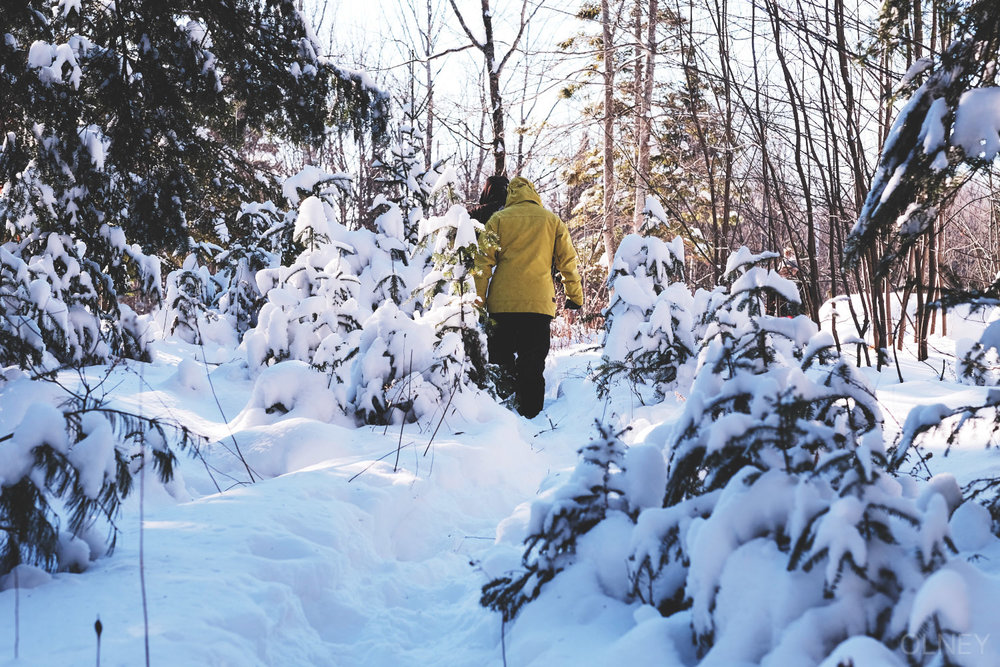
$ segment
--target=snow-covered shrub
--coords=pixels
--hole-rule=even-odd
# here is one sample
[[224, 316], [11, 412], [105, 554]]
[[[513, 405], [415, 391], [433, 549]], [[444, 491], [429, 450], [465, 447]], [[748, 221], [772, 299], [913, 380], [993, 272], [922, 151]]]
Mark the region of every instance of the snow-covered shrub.
[[164, 319], [166, 326], [166, 333], [175, 334], [188, 343], [203, 344], [202, 331], [209, 322], [219, 320], [219, 315], [213, 308], [216, 301], [216, 286], [207, 267], [198, 263], [197, 254], [191, 253], [185, 259], [181, 268], [168, 274], [166, 282], [167, 286]]
[[142, 358], [146, 357], [146, 334], [129, 307], [119, 302], [116, 286], [129, 283], [124, 276], [131, 270], [139, 279], [141, 292], [155, 299], [160, 297], [158, 261], [143, 254], [137, 246], [128, 246], [120, 229], [104, 225], [89, 244], [76, 243], [67, 235], [40, 231], [29, 216], [11, 228], [13, 239], [0, 245], [0, 366], [51, 366], [59, 364], [83, 365], [107, 361], [112, 355]]
[[43, 401], [31, 404], [12, 433], [0, 434], [0, 537], [0, 575], [23, 563], [40, 566], [52, 570], [85, 566], [78, 558], [62, 559], [61, 554], [73, 555], [63, 546], [78, 539], [93, 542], [90, 534], [98, 523], [104, 523], [109, 531], [108, 550], [114, 547], [115, 521], [121, 501], [132, 491], [133, 476], [148, 458], [164, 483], [171, 479], [175, 457], [167, 441], [168, 434], [177, 438], [179, 447], [184, 448], [195, 443], [196, 438], [184, 427], [110, 408], [84, 395], [73, 396], [61, 409]]
[[881, 417], [872, 391], [849, 363], [834, 352], [832, 339], [827, 333], [818, 333], [808, 319], [788, 323], [813, 334], [813, 341], [798, 364], [794, 359], [760, 373], [738, 372], [730, 377], [720, 377], [717, 371], [706, 370], [699, 373], [677, 424], [670, 455], [670, 470], [666, 490], [666, 500], [669, 505], [725, 486], [731, 477], [748, 464], [763, 470], [778, 466], [792, 473], [810, 469], [818, 454], [880, 426]]
[[[266, 367], [290, 359], [307, 363], [328, 374], [330, 386], [352, 387], [350, 361], [357, 355], [361, 323], [366, 316], [357, 300], [361, 292], [359, 280], [348, 258], [357, 253], [350, 245], [330, 240], [334, 229], [340, 231], [342, 227], [331, 220], [330, 207], [317, 197], [312, 195], [302, 200], [295, 228], [307, 234], [316, 243], [314, 248], [304, 250], [290, 265], [263, 269], [256, 274], [256, 284], [264, 300], [256, 325], [245, 334], [243, 344], [251, 370], [256, 374]], [[347, 413], [352, 397], [345, 391], [338, 391], [343, 403], [336, 407]]]
[[501, 613], [505, 622], [513, 619], [524, 604], [536, 599], [544, 586], [574, 561], [578, 539], [612, 514], [628, 515], [632, 510], [626, 497], [625, 448], [618, 435], [598, 422], [596, 437], [578, 451], [579, 461], [570, 479], [550, 496], [536, 501], [532, 505], [525, 552], [522, 559], [524, 570], [497, 578], [484, 586], [480, 604]]
[[372, 297], [371, 303], [374, 308], [388, 299], [411, 314], [422, 307], [421, 300], [414, 297], [424, 270], [425, 259], [408, 241], [402, 212], [397, 205], [380, 196], [376, 198], [375, 207], [385, 204], [385, 209], [375, 220], [379, 233], [372, 235], [370, 247], [371, 252], [361, 273], [362, 284], [367, 286]]
[[[698, 371], [676, 431], [678, 435], [671, 448], [666, 500], [668, 505], [724, 486], [733, 474], [759, 458], [762, 465], [770, 455], [758, 449], [775, 446], [783, 452], [798, 443], [798, 420], [819, 418], [832, 428], [837, 413], [812, 402], [810, 394], [799, 395], [810, 382], [802, 376], [813, 363], [837, 356], [830, 352], [829, 336], [817, 337], [817, 326], [805, 316], [788, 319], [768, 315], [763, 308], [774, 291], [792, 303], [799, 303], [795, 285], [760, 265], [774, 254], [751, 255], [744, 247], [730, 257], [725, 275], [732, 281], [722, 290], [702, 293], [701, 299], [715, 308], [702, 316], [705, 328], [698, 360]], [[839, 364], [836, 371], [846, 373], [846, 387], [858, 382], [844, 364]], [[869, 396], [861, 404], [867, 411], [873, 400]], [[815, 347], [802, 357], [811, 340]], [[830, 400], [854, 400], [848, 395]]]
[[995, 386], [1000, 384], [1000, 318], [988, 324], [979, 341], [973, 341], [966, 339], [956, 342], [955, 365], [956, 376], [960, 382], [980, 386]]
[[264, 369], [255, 384], [246, 407], [239, 417], [241, 426], [254, 426], [270, 423], [279, 418], [300, 418], [353, 425], [353, 417], [347, 417], [344, 408], [348, 403], [346, 395], [349, 388], [347, 384], [331, 383], [329, 374], [322, 372], [315, 367], [298, 360], [286, 360]]
[[315, 251], [302, 253], [293, 265], [261, 270], [257, 275], [257, 283], [266, 301], [259, 314], [257, 326], [246, 334], [243, 341], [251, 368], [255, 370], [288, 358], [313, 363], [321, 344], [326, 351], [338, 347], [332, 342], [323, 343], [331, 335], [343, 338], [360, 328], [362, 314], [357, 301], [358, 279], [344, 260], [343, 255], [354, 251], [339, 244], [324, 244]]
[[[851, 364], [835, 355], [829, 335], [817, 333], [798, 366], [775, 365], [763, 374], [738, 373], [707, 400], [698, 396], [698, 381], [676, 428], [663, 507], [644, 510], [637, 519], [629, 570], [635, 596], [669, 614], [688, 608], [700, 654], [718, 661], [746, 661], [768, 665], [817, 664], [845, 638], [856, 635], [873, 636], [905, 658], [900, 642], [923, 627], [912, 623], [913, 604], [930, 574], [942, 566], [954, 551], [948, 532], [949, 502], [940, 494], [916, 497], [911, 485], [901, 485], [887, 470], [880, 414], [870, 389]], [[767, 582], [767, 591], [754, 589], [754, 581]]]
[[425, 380], [432, 363], [435, 340], [433, 328], [408, 316], [390, 301], [378, 308], [372, 316], [366, 320], [359, 338], [359, 354], [354, 369], [352, 384], [356, 391], [354, 407], [360, 419], [366, 423], [391, 423], [401, 421], [413, 421], [432, 411], [442, 398], [443, 390]]
[[[255, 279], [257, 272], [267, 268], [273, 268], [284, 251], [279, 241], [280, 235], [272, 231], [280, 229], [285, 219], [272, 202], [244, 204], [231, 229], [226, 229], [225, 237], [220, 239], [226, 248], [213, 259], [219, 268], [217, 279], [222, 285], [218, 300], [218, 311], [231, 320], [240, 338], [249, 329], [256, 325], [259, 312], [263, 304], [263, 297]], [[273, 242], [270, 249], [263, 247], [261, 243], [269, 239]]]
[[623, 239], [616, 253], [608, 283], [613, 296], [604, 312], [605, 322], [604, 350], [602, 361], [595, 374], [600, 392], [606, 394], [615, 378], [623, 376], [633, 384], [652, 381], [658, 397], [685, 380], [682, 368], [695, 354], [692, 314], [695, 306], [690, 291], [684, 283], [684, 246], [679, 237], [669, 244], [655, 237], [646, 237], [630, 234]]
[[995, 349], [984, 347], [980, 342], [964, 339], [956, 344], [955, 372], [959, 382], [979, 386], [994, 386], [1000, 383], [1000, 357]]
[[[871, 389], [853, 366], [835, 352], [833, 339], [804, 318], [778, 319], [761, 313], [743, 290], [744, 307], [717, 312], [703, 350], [699, 372], [672, 439], [663, 507], [647, 509], [638, 517], [629, 569], [634, 595], [669, 614], [688, 608], [699, 652], [708, 659], [783, 664], [817, 664], [843, 640], [853, 635], [869, 635], [898, 651], [905, 635], [919, 630], [911, 624], [912, 604], [930, 574], [946, 562], [953, 551], [948, 532], [949, 505], [941, 495], [922, 500], [893, 478], [887, 470], [880, 412]], [[756, 595], [750, 581], [768, 581], [768, 595]], [[760, 273], [755, 284], [771, 284], [767, 274]], [[747, 271], [730, 289], [747, 282]], [[749, 310], [755, 316], [739, 324]]]
[[482, 389], [489, 385], [485, 336], [478, 324], [481, 310], [476, 304], [477, 296], [473, 274], [477, 245], [477, 230], [481, 231], [482, 226], [470, 217], [464, 207], [455, 204], [442, 216], [433, 216], [424, 221], [421, 234], [432, 253], [433, 266], [420, 287], [424, 297], [425, 318], [434, 324], [437, 339], [435, 356], [438, 361], [437, 370], [446, 394], [471, 382]]
[[[682, 613], [691, 626], [694, 649], [711, 664], [817, 665], [852, 636], [874, 637], [893, 658], [919, 665], [931, 658], [909, 656], [904, 641], [931, 632], [967, 632], [940, 597], [942, 576], [956, 551], [950, 539], [949, 516], [962, 498], [955, 481], [932, 484], [920, 495], [911, 480], [895, 478], [887, 465], [881, 413], [872, 391], [858, 369], [837, 353], [832, 337], [805, 318], [780, 318], [766, 314], [779, 298], [795, 305], [798, 296], [788, 282], [760, 265], [769, 258], [742, 250], [729, 261], [730, 284], [697, 297], [707, 305], [697, 376], [673, 430], [653, 429], [646, 442], [607, 459], [615, 462], [604, 479], [617, 514], [635, 522], [625, 563], [595, 557], [589, 563], [602, 583], [611, 597], [647, 602], [666, 616]], [[612, 518], [611, 503], [604, 505], [598, 492], [585, 496], [576, 482], [579, 472], [532, 515], [523, 573], [500, 578], [486, 585], [482, 603], [512, 619], [522, 605], [537, 597], [541, 586], [579, 559], [578, 537]]]
[[410, 103], [403, 103], [402, 116], [391, 134], [384, 159], [376, 161], [375, 166], [379, 173], [377, 180], [382, 186], [385, 194], [376, 199], [372, 209], [383, 209], [382, 214], [389, 213], [398, 219], [402, 224], [400, 239], [411, 245], [419, 243], [421, 226], [430, 206], [431, 198], [443, 171], [443, 161], [436, 162], [426, 169], [424, 160], [425, 148], [425, 136], [421, 128], [418, 114]]
[[[478, 325], [479, 309], [475, 305], [476, 293], [471, 273], [475, 247], [475, 223], [462, 206], [454, 206], [443, 216], [433, 216], [423, 220], [422, 233], [433, 260], [433, 268], [418, 287], [417, 293], [402, 306], [396, 306], [393, 299], [386, 301], [364, 322], [354, 383], [357, 388], [356, 411], [365, 422], [384, 423], [401, 419], [411, 421], [434, 411], [439, 404], [447, 403], [453, 394], [473, 385], [482, 387], [487, 384], [485, 340]], [[421, 294], [423, 303], [417, 313], [407, 306]]]
[[341, 402], [338, 409], [364, 423], [385, 423], [417, 420], [449, 400], [451, 394], [485, 378], [485, 342], [479, 329], [474, 284], [469, 274], [476, 232], [464, 209], [456, 206], [444, 217], [427, 219], [436, 268], [422, 284], [423, 258], [402, 239], [402, 224], [391, 208], [379, 217], [379, 234], [365, 229], [349, 230], [334, 220], [329, 206], [313, 195], [302, 200], [296, 227], [312, 241], [290, 266], [264, 269], [255, 276], [265, 301], [256, 326], [246, 333], [243, 344], [252, 372], [288, 359], [303, 361], [326, 373]]
[[[848, 459], [841, 451], [825, 458], [812, 474], [792, 474], [776, 468], [762, 473], [752, 466], [744, 469], [721, 490], [708, 517], [692, 520], [682, 543], [687, 564], [683, 592], [700, 652], [709, 659], [759, 662], [766, 665], [817, 664], [843, 640], [856, 634], [875, 637], [904, 657], [900, 645], [905, 636], [922, 628], [923, 619], [913, 628], [913, 603], [929, 577], [954, 551], [948, 535], [949, 508], [942, 494], [934, 494], [923, 504], [878, 465], [872, 437], [855, 446]], [[753, 582], [766, 582], [767, 590], [754, 589]]]
[[[924, 465], [925, 456], [918, 452], [921, 440], [932, 436], [935, 442], [946, 444], [945, 454], [965, 435], [990, 447], [1000, 429], [1000, 389], [990, 389], [981, 404], [952, 408], [942, 404], [915, 406], [909, 413], [897, 440], [890, 450], [889, 469], [899, 471], [905, 463], [910, 462], [913, 468], [918, 469]], [[973, 480], [966, 488], [968, 499], [982, 502], [990, 512], [995, 523], [994, 528], [1000, 525], [1000, 478], [992, 475]]]

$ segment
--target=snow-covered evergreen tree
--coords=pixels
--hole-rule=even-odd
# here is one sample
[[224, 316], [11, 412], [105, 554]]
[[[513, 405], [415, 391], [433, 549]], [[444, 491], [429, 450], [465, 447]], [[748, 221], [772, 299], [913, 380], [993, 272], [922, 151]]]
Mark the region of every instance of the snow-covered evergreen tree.
[[433, 190], [442, 170], [442, 163], [433, 164], [429, 169], [425, 167], [425, 142], [418, 115], [410, 103], [403, 103], [402, 116], [391, 134], [385, 157], [374, 165], [382, 172], [377, 180], [383, 187], [383, 196], [374, 202], [373, 207], [381, 216], [388, 212], [398, 215], [402, 223], [402, 237], [410, 246], [419, 243], [421, 223], [427, 215]]
[[[921, 238], [932, 232], [939, 213], [967, 179], [955, 177], [963, 171], [988, 169], [1000, 151], [1000, 117], [995, 56], [1000, 47], [1000, 10], [992, 0], [956, 0], [941, 7], [954, 21], [950, 43], [931, 59], [919, 59], [905, 76], [899, 92], [910, 94], [909, 100], [897, 116], [881, 150], [880, 160], [859, 218], [846, 241], [846, 257], [854, 263], [871, 250], [877, 240], [886, 247], [878, 269], [883, 273]], [[882, 9], [880, 37], [889, 44], [897, 40], [914, 8], [904, 0], [888, 0]], [[1000, 281], [995, 281], [987, 292], [994, 299], [1000, 297]]]
[[960, 382], [980, 386], [995, 386], [1000, 384], [1000, 319], [994, 319], [984, 330], [978, 342], [967, 339], [960, 340], [956, 344], [955, 357], [955, 366], [956, 376]]
[[335, 220], [333, 207], [313, 194], [301, 201], [294, 227], [307, 246], [291, 266], [265, 269], [257, 273], [257, 283], [265, 299], [256, 326], [246, 333], [243, 344], [251, 368], [255, 374], [267, 366], [287, 360], [303, 361], [328, 375], [330, 388], [336, 387], [342, 403], [338, 409], [364, 423], [387, 423], [416, 420], [448, 403], [452, 394], [476, 383], [485, 383], [485, 342], [478, 326], [478, 314], [470, 271], [475, 240], [474, 226], [463, 207], [454, 207], [446, 216], [426, 219], [437, 268], [421, 283], [424, 267], [421, 251], [412, 249], [401, 236], [401, 221], [390, 209], [379, 216], [379, 233], [362, 228], [350, 230]]
[[232, 321], [239, 337], [256, 325], [259, 311], [263, 304], [263, 296], [256, 281], [257, 272], [276, 265], [284, 250], [277, 242], [270, 249], [261, 246], [260, 241], [267, 239], [277, 240], [280, 236], [273, 232], [283, 224], [284, 216], [271, 201], [254, 204], [243, 203], [234, 225], [226, 229], [225, 238], [219, 238], [226, 248], [215, 257], [223, 283], [218, 300], [219, 312]]
[[[126, 274], [131, 271], [141, 279], [142, 293], [158, 298], [160, 291], [159, 261], [144, 254], [137, 246], [127, 245], [121, 229], [102, 225], [93, 239], [86, 243], [74, 241], [72, 235], [43, 231], [36, 218], [29, 214], [6, 227], [9, 240], [0, 245], [0, 365], [51, 367], [64, 364], [81, 365], [104, 362], [112, 355], [145, 358], [147, 334], [129, 306], [118, 302], [118, 285], [127, 284]], [[5, 208], [0, 200], [0, 216]]]
[[605, 326], [602, 361], [596, 373], [600, 391], [607, 392], [615, 378], [623, 376], [633, 383], [652, 382], [659, 397], [685, 379], [681, 368], [695, 355], [692, 314], [695, 305], [690, 291], [684, 283], [684, 246], [680, 237], [669, 243], [656, 238], [630, 234], [623, 239], [616, 253], [608, 281], [612, 297], [604, 312]]
[[85, 392], [71, 396], [60, 409], [47, 402], [33, 402], [12, 432], [0, 435], [3, 451], [0, 466], [0, 575], [23, 563], [41, 566], [48, 570], [85, 569], [89, 560], [98, 556], [88, 544], [96, 542], [89, 534], [102, 524], [108, 531], [109, 549], [114, 547], [115, 521], [121, 501], [131, 492], [133, 477], [142, 465], [151, 464], [163, 482], [170, 480], [176, 459], [168, 442], [173, 439], [181, 449], [196, 443], [197, 438], [182, 426], [113, 409]]
[[422, 277], [425, 259], [407, 239], [403, 215], [398, 206], [380, 195], [376, 200], [375, 207], [385, 204], [385, 210], [374, 220], [378, 231], [373, 238], [372, 258], [366, 264], [362, 279], [364, 284], [371, 283], [373, 305], [389, 300], [411, 315], [422, 308], [422, 300], [414, 297]]
[[481, 307], [475, 304], [478, 298], [473, 274], [477, 247], [477, 231], [481, 231], [481, 225], [470, 217], [467, 210], [459, 205], [454, 205], [442, 216], [436, 216], [426, 219], [421, 231], [421, 235], [432, 254], [433, 267], [420, 286], [424, 299], [425, 319], [433, 323], [437, 338], [434, 369], [440, 386], [446, 395], [469, 383], [485, 389], [491, 383], [487, 371], [486, 339], [479, 325]]
[[904, 641], [927, 631], [961, 632], [938, 595], [954, 552], [947, 520], [962, 496], [953, 479], [940, 481], [918, 496], [912, 483], [894, 478], [888, 466], [881, 413], [872, 391], [858, 369], [837, 353], [833, 338], [805, 318], [778, 318], [766, 312], [780, 301], [798, 303], [793, 285], [763, 266], [772, 256], [754, 255], [743, 249], [729, 260], [726, 286], [698, 296], [697, 302], [710, 307], [694, 328], [705, 327], [697, 373], [680, 418], [671, 430], [656, 429], [615, 462], [625, 473], [603, 477], [616, 493], [583, 495], [576, 480], [580, 470], [532, 516], [523, 572], [487, 583], [481, 603], [510, 618], [561, 570], [573, 565], [578, 536], [595, 530], [612, 516], [602, 498], [613, 498], [634, 524], [625, 578], [615, 560], [593, 559], [601, 582], [629, 581], [627, 589], [605, 591], [614, 598], [643, 600], [667, 616], [685, 612], [699, 655], [715, 665], [741, 661], [766, 665], [818, 664], [852, 636], [873, 637], [893, 659], [929, 660], [908, 655]]
[[166, 326], [165, 333], [176, 335], [188, 343], [203, 344], [202, 325], [213, 319], [218, 319], [218, 314], [213, 308], [215, 301], [215, 287], [207, 267], [199, 264], [197, 255], [193, 253], [187, 256], [181, 268], [168, 274], [164, 319]]
[[[338, 365], [345, 359], [332, 351], [343, 349], [343, 339], [349, 338], [360, 328], [364, 315], [358, 301], [360, 281], [346, 258], [356, 251], [346, 244], [331, 241], [333, 223], [327, 217], [328, 206], [315, 196], [309, 196], [301, 202], [295, 226], [300, 238], [306, 238], [313, 247], [303, 251], [292, 265], [261, 270], [256, 277], [257, 284], [266, 301], [261, 309], [256, 327], [246, 333], [243, 342], [251, 368], [256, 369], [288, 359], [295, 359], [309, 363], [316, 363], [316, 356], [322, 345], [320, 366]], [[336, 340], [325, 340], [334, 335]]]
[[524, 570], [497, 578], [484, 586], [481, 605], [501, 613], [505, 622], [513, 619], [525, 604], [537, 598], [543, 586], [575, 561], [577, 540], [613, 513], [628, 515], [632, 510], [626, 496], [625, 469], [624, 464], [626, 448], [617, 434], [598, 422], [596, 437], [578, 451], [579, 460], [569, 480], [550, 495], [533, 503], [522, 563]]

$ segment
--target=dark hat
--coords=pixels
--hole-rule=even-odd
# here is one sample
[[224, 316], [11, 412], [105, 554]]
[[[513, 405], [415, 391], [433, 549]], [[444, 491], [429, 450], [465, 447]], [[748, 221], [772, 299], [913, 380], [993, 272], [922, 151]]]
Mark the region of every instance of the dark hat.
[[487, 177], [487, 180], [479, 200], [480, 204], [499, 203], [502, 207], [506, 200], [509, 181], [506, 176], [498, 175]]

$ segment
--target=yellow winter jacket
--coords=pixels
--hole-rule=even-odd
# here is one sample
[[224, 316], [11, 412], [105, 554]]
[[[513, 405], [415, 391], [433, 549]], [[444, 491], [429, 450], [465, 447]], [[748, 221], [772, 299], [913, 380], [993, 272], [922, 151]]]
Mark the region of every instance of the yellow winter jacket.
[[553, 213], [544, 208], [532, 183], [518, 176], [510, 182], [505, 207], [490, 217], [480, 238], [479, 252], [476, 259], [475, 279], [478, 296], [485, 301], [488, 311], [493, 313], [526, 312], [555, 316], [556, 310], [552, 270], [553, 260], [562, 277], [568, 299], [583, 306], [583, 293], [577, 266], [577, 256], [572, 244], [567, 226]]

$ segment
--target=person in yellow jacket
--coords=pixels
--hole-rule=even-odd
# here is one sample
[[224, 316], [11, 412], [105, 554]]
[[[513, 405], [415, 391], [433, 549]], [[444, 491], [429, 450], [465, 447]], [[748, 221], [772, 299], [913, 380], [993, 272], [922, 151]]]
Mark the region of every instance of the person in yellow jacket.
[[[552, 273], [553, 264], [561, 275], [567, 297], [566, 307], [574, 311], [584, 304], [581, 281], [577, 268], [577, 257], [567, 226], [553, 213], [545, 209], [532, 183], [520, 176], [510, 181], [505, 207], [490, 217], [482, 234], [476, 262], [475, 282], [478, 296], [485, 304], [490, 317], [497, 324], [488, 332], [488, 350], [490, 362], [498, 365], [505, 376], [512, 378], [518, 411], [527, 418], [535, 417], [542, 409], [544, 396], [544, 364], [550, 345], [550, 323], [556, 312], [556, 301]], [[506, 388], [498, 387], [502, 395]]]

